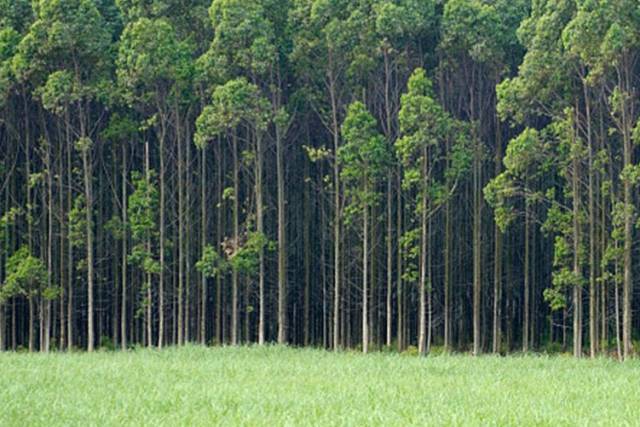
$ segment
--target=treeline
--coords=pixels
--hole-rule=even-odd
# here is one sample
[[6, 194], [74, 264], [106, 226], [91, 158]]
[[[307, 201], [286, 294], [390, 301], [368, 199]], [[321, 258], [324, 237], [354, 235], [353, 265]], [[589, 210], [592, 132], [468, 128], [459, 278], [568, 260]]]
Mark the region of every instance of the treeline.
[[44, 350], [81, 348], [180, 345], [184, 343], [228, 344], [276, 342], [329, 348], [404, 349], [486, 352], [573, 351], [575, 356], [605, 354], [630, 357], [640, 328], [634, 282], [638, 274], [636, 237], [638, 189], [640, 6], [636, 0], [251, 0], [0, 0], [0, 349]]

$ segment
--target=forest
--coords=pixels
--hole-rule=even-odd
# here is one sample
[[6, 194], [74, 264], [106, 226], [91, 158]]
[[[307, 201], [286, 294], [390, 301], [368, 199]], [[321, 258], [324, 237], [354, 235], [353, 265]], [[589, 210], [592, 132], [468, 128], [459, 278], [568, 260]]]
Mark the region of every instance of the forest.
[[338, 350], [484, 353], [569, 352], [578, 357], [605, 355], [628, 360], [640, 345], [637, 238], [640, 173], [640, 2], [631, 0], [0, 0], [0, 351], [60, 351], [203, 345], [285, 344]]

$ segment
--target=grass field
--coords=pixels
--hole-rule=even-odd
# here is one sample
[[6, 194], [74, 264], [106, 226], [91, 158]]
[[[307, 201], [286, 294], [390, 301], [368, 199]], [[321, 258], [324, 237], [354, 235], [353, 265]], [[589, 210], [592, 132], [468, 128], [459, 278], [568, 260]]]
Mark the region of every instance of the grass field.
[[109, 425], [246, 425], [250, 426], [311, 425], [399, 425], [486, 425], [509, 426], [538, 425], [638, 425], [640, 421], [640, 362], [621, 364], [611, 360], [576, 360], [566, 357], [496, 357], [442, 356], [423, 359], [403, 355], [342, 353], [281, 348], [188, 348], [117, 353], [29, 355], [25, 354], [0, 354], [0, 426]]

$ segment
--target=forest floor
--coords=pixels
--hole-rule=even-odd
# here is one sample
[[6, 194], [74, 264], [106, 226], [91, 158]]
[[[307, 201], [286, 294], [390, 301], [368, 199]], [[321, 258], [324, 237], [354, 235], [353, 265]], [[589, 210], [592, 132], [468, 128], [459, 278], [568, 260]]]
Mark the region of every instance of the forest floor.
[[0, 426], [106, 425], [226, 425], [268, 426], [333, 425], [367, 426], [372, 425], [487, 425], [510, 426], [541, 425], [637, 425], [640, 419], [640, 360], [622, 364], [610, 359], [578, 360], [567, 357], [522, 356], [506, 357], [437, 356], [425, 358], [393, 354], [332, 353], [318, 350], [271, 347], [261, 348], [207, 348], [191, 346], [180, 349], [64, 354], [0, 354]]

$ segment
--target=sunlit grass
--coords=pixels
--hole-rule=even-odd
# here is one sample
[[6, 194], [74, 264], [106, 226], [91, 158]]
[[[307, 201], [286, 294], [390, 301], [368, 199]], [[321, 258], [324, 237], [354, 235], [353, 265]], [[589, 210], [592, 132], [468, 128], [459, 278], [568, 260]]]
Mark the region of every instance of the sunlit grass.
[[640, 421], [640, 363], [635, 361], [623, 364], [608, 359], [578, 360], [566, 357], [494, 357], [444, 356], [421, 358], [390, 354], [331, 353], [323, 351], [280, 348], [186, 348], [159, 351], [146, 350], [122, 353], [28, 355], [24, 354], [0, 354], [0, 426], [109, 425], [263, 425], [268, 426], [291, 425], [399, 425], [495, 425], [499, 426], [546, 425], [638, 425]]

